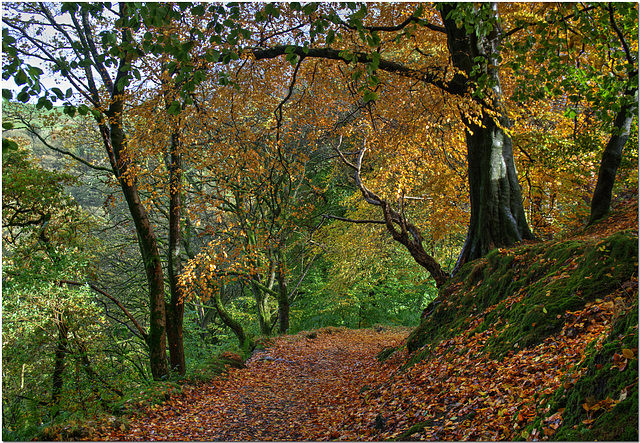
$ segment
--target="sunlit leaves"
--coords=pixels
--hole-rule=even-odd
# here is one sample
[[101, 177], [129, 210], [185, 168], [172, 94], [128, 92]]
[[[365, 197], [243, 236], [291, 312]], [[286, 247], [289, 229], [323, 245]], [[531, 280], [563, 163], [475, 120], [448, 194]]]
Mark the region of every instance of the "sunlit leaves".
[[[515, 90], [515, 97], [521, 101], [527, 97], [540, 98], [548, 96], [570, 95], [573, 103], [582, 102], [581, 109], [591, 106], [603, 123], [611, 122], [615, 114], [629, 98], [623, 92], [637, 83], [637, 12], [635, 4], [618, 4], [607, 6], [603, 4], [573, 5], [554, 8], [547, 6], [537, 14], [516, 22], [516, 26], [522, 26], [527, 35], [509, 39], [504, 46], [516, 56], [509, 64], [520, 77], [519, 87]], [[544, 65], [546, 69], [533, 70], [526, 66], [529, 61]]]

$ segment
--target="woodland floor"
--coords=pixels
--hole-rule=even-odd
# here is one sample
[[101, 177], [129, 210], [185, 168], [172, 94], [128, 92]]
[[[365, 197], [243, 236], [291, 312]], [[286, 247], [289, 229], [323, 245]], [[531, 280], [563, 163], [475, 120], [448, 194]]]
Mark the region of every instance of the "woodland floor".
[[[255, 353], [246, 363], [247, 369], [230, 369], [226, 377], [196, 386], [189, 385], [163, 404], [140, 409], [121, 430], [112, 430], [90, 436], [92, 440], [284, 441], [355, 440], [377, 441], [393, 439], [448, 440], [553, 440], [556, 431], [577, 412], [570, 408], [552, 409], [554, 393], [561, 391], [569, 395], [588, 370], [620, 375], [621, 382], [601, 397], [578, 398], [579, 426], [590, 428], [605, 411], [618, 411], [617, 404], [628, 405], [625, 399], [638, 395], [637, 367], [638, 351], [636, 343], [621, 336], [610, 338], [613, 325], [637, 309], [638, 281], [635, 273], [613, 291], [564, 314], [566, 318], [561, 330], [534, 346], [522, 349], [517, 346], [500, 360], [490, 359], [483, 351], [499, 325], [500, 320], [482, 332], [475, 329], [497, 306], [492, 306], [472, 317], [466, 330], [440, 342], [430, 349], [430, 358], [401, 370], [409, 357], [405, 342], [409, 329], [354, 330], [331, 328], [279, 337], [264, 351]], [[586, 229], [570, 238], [600, 239], [624, 229], [638, 230], [637, 199], [605, 223]], [[603, 348], [610, 349], [607, 359], [588, 369], [589, 356]], [[375, 357], [388, 345], [399, 348], [382, 364]], [[524, 292], [518, 291], [501, 301], [509, 307], [522, 301]], [[565, 277], [563, 267], [557, 275], [548, 276], [549, 281]], [[630, 334], [637, 338], [637, 325], [631, 324]], [[607, 420], [608, 428], [616, 425]]]
[[[114, 431], [99, 438], [106, 440], [179, 440], [202, 441], [328, 440], [341, 437], [332, 424], [352, 413], [352, 408], [361, 406], [360, 391], [373, 387], [389, 376], [388, 372], [397, 369], [397, 364], [380, 365], [375, 357], [385, 346], [398, 346], [409, 333], [410, 329], [396, 329], [380, 331], [325, 328], [312, 335], [304, 333], [280, 338], [265, 351], [255, 353], [246, 363], [247, 369], [230, 369], [227, 377], [205, 385], [185, 387], [182, 395], [132, 418], [129, 431], [124, 432]], [[373, 428], [376, 417], [370, 421]]]

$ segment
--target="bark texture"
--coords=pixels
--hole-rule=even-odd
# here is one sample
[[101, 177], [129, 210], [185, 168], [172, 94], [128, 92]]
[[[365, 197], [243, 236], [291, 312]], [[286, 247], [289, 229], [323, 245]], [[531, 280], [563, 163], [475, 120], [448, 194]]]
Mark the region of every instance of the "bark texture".
[[166, 306], [167, 326], [167, 335], [169, 347], [171, 370], [181, 375], [186, 374], [186, 364], [183, 341], [184, 295], [178, 280], [182, 271], [181, 252], [182, 239], [180, 225], [182, 210], [182, 189], [181, 185], [182, 179], [182, 158], [179, 152], [179, 134], [173, 133], [170, 151], [169, 177], [170, 189], [169, 222], [169, 242], [168, 275], [171, 296], [170, 303]]
[[[508, 246], [523, 240], [533, 238], [526, 219], [513, 156], [512, 142], [505, 130], [511, 127], [502, 105], [502, 93], [497, 68], [499, 64], [499, 40], [501, 32], [497, 22], [492, 22], [492, 30], [485, 35], [477, 32], [468, 33], [464, 27], [458, 28], [450, 14], [461, 5], [455, 4], [445, 4], [441, 8], [453, 65], [461, 71], [453, 77], [453, 83], [461, 90], [471, 92], [482, 75], [489, 83], [489, 87], [479, 96], [474, 99], [482, 105], [483, 113], [480, 125], [463, 116], [466, 129], [471, 215], [466, 241], [457, 262], [455, 271], [467, 262], [482, 257], [494, 248]], [[487, 20], [497, 17], [497, 5], [491, 4], [483, 14]]]
[[[58, 331], [58, 338], [56, 346], [54, 368], [52, 378], [52, 389], [51, 402], [52, 406], [59, 405], [61, 399], [64, 383], [63, 375], [65, 370], [65, 357], [68, 351], [68, 329], [63, 314], [57, 314], [55, 319]], [[58, 414], [57, 410], [54, 415]]]
[[277, 278], [278, 282], [278, 295], [277, 299], [278, 303], [278, 309], [279, 333], [284, 334], [287, 332], [290, 326], [290, 304], [287, 281], [286, 280], [285, 271], [284, 254], [278, 254], [281, 256], [281, 260], [278, 266]]
[[[124, 97], [125, 92], [123, 79], [128, 73], [128, 65], [125, 54], [120, 63], [117, 75], [112, 84], [112, 99], [108, 109], [105, 113], [107, 121], [97, 118], [103, 141], [115, 175], [118, 179], [123, 194], [135, 226], [148, 284], [150, 319], [149, 333], [147, 341], [149, 348], [152, 377], [156, 380], [162, 379], [168, 375], [168, 368], [166, 356], [166, 324], [164, 279], [161, 259], [156, 235], [146, 210], [140, 198], [134, 172], [130, 168], [131, 162], [126, 149], [126, 136], [123, 125]], [[120, 11], [123, 16], [127, 15], [126, 4], [120, 4]], [[130, 37], [126, 31], [122, 31], [123, 41], [128, 41]]]
[[217, 311], [224, 324], [228, 326], [232, 330], [236, 336], [239, 342], [241, 348], [247, 344], [248, 344], [248, 339], [241, 324], [231, 317], [231, 316], [226, 310], [222, 302], [222, 295], [224, 292], [225, 285], [221, 282], [219, 291], [214, 292], [213, 300]]
[[[637, 110], [637, 102], [635, 102], [623, 106], [617, 115], [614, 124], [614, 133], [610, 138], [603, 152], [598, 174], [598, 177], [591, 204], [591, 212], [588, 226], [602, 218], [609, 212], [611, 204], [613, 187], [615, 182], [617, 171], [621, 162], [623, 148], [629, 138], [631, 125]], [[637, 89], [628, 92], [637, 99]]]

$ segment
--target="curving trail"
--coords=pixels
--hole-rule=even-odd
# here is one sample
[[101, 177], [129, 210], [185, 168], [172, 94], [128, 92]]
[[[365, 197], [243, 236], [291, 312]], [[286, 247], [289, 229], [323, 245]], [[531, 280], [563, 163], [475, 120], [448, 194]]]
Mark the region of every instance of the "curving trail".
[[[361, 406], [362, 401], [361, 390], [376, 387], [398, 367], [393, 362], [382, 365], [374, 358], [385, 346], [397, 346], [408, 335], [409, 329], [398, 329], [381, 331], [326, 328], [310, 339], [305, 333], [279, 338], [267, 351], [255, 353], [247, 362], [247, 369], [230, 369], [229, 376], [209, 384], [196, 387], [185, 387], [183, 397], [173, 399], [156, 409], [151, 409], [132, 418], [130, 431], [115, 432], [101, 436], [106, 440], [138, 440], [205, 441], [326, 440], [340, 438], [339, 426], [352, 410]], [[373, 427], [375, 423], [375, 416], [370, 418]]]

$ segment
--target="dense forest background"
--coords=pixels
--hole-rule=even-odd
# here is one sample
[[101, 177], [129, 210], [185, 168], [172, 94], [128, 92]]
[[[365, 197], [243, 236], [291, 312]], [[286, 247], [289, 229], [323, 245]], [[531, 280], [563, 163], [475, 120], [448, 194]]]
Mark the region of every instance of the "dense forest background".
[[3, 77], [17, 86], [3, 90], [3, 439], [31, 438], [49, 424], [102, 413], [118, 413], [137, 396], [186, 380], [202, 380], [217, 374], [212, 358], [228, 350], [247, 356], [269, 336], [329, 327], [419, 326], [422, 311], [463, 265], [496, 249], [532, 241], [558, 239], [604, 216], [614, 202], [638, 193], [637, 73], [637, 4], [398, 4], [74, 4], [3, 3]]

